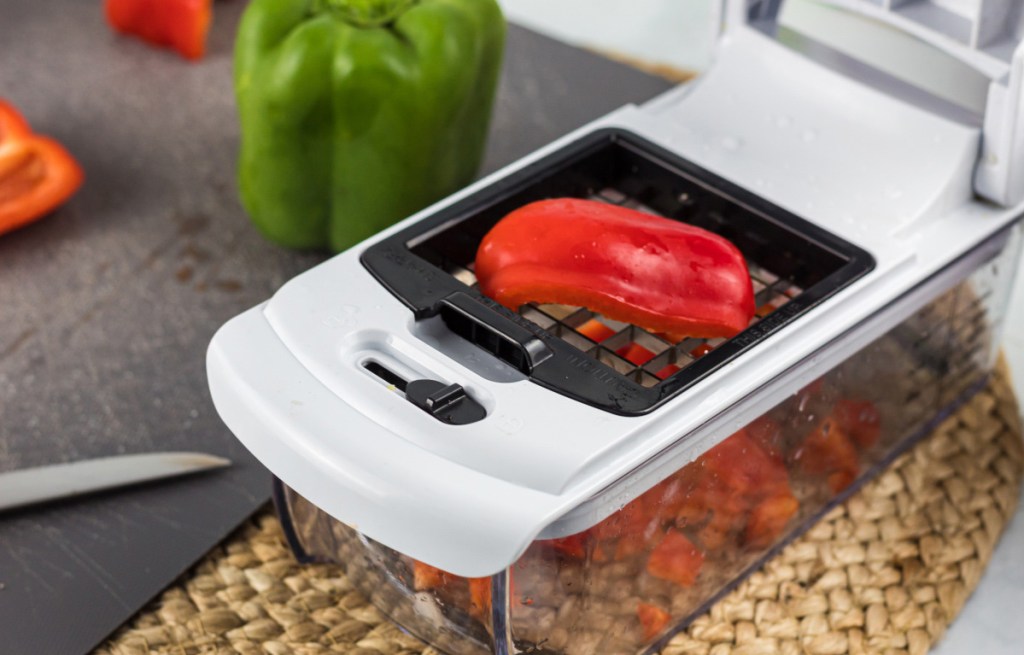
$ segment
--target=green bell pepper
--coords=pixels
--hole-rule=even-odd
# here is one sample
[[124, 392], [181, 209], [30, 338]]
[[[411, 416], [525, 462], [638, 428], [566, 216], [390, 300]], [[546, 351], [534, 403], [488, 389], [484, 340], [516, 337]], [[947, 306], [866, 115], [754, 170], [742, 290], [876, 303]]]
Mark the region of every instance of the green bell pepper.
[[499, 72], [505, 33], [505, 21], [495, 0], [254, 0], [247, 8], [239, 28], [235, 50], [235, 88], [242, 129], [239, 175], [242, 202], [253, 221], [269, 239], [289, 247], [345, 249], [470, 182], [481, 161]]

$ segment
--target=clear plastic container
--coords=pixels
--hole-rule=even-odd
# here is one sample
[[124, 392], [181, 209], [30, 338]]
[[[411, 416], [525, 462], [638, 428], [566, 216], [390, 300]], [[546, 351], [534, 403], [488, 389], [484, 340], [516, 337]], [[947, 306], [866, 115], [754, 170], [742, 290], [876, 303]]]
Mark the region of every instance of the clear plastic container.
[[582, 655], [597, 653], [634, 653], [658, 647], [865, 480], [914, 443], [984, 384], [993, 366], [1021, 241], [1016, 227], [998, 255], [849, 358], [592, 527], [564, 538], [535, 541], [513, 565], [489, 578], [470, 579], [448, 574], [372, 541], [338, 521], [280, 483], [276, 497], [288, 539], [301, 558], [342, 563], [352, 582], [392, 619], [426, 641], [452, 654], [525, 652]]

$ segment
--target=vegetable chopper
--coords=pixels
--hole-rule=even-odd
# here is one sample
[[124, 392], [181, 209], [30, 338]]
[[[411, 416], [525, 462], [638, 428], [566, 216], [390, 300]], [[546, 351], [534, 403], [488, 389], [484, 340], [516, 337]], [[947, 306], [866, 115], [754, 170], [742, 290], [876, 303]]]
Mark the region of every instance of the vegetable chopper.
[[[275, 494], [287, 537], [301, 558], [340, 561], [355, 584], [405, 628], [450, 653], [619, 653], [652, 651], [866, 478], [889, 462], [983, 385], [992, 367], [1020, 247], [1019, 219], [1024, 211], [1024, 56], [1022, 3], [1003, 1], [790, 0], [724, 3], [717, 61], [700, 79], [641, 106], [625, 106], [296, 278], [265, 303], [231, 320], [215, 335], [207, 358], [213, 400], [227, 425], [278, 478]], [[575, 307], [528, 304], [513, 313], [476, 292], [472, 258], [483, 234], [508, 211], [533, 200], [561, 196], [590, 197], [696, 224], [729, 238], [747, 258], [759, 309], [749, 328], [731, 340], [675, 342]]]

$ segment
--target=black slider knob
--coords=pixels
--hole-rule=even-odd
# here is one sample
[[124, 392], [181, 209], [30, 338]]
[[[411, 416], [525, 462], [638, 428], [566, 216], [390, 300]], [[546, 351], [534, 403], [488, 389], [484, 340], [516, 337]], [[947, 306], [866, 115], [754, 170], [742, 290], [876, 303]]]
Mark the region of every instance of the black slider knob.
[[409, 382], [405, 390], [406, 399], [441, 421], [455, 425], [469, 424], [483, 419], [486, 415], [484, 408], [469, 396], [461, 385], [455, 384], [446, 385], [436, 380], [422, 379]]

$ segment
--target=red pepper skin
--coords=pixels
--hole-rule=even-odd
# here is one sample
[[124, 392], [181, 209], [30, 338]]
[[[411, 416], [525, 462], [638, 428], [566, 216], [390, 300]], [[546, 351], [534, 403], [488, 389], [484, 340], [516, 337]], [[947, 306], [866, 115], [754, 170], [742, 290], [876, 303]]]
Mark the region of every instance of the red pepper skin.
[[10, 139], [27, 136], [32, 132], [29, 125], [22, 115], [11, 104], [0, 98], [0, 143], [9, 138]]
[[596, 201], [567, 198], [533, 202], [508, 214], [483, 238], [477, 253], [475, 271], [483, 294], [514, 310], [526, 302], [555, 303], [585, 307], [613, 319], [633, 323], [652, 331], [703, 338], [732, 337], [747, 327], [755, 311], [753, 291], [745, 260], [737, 248], [720, 236], [687, 224]]
[[188, 60], [199, 60], [205, 52], [206, 35], [212, 18], [212, 0], [105, 0], [105, 11], [108, 22], [118, 33], [134, 35], [153, 45], [172, 48]]
[[15, 230], [45, 216], [62, 204], [81, 186], [84, 176], [81, 168], [68, 151], [55, 140], [33, 133], [25, 120], [13, 106], [0, 99], [0, 234]]

